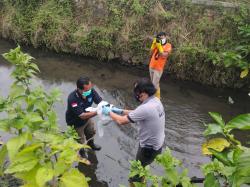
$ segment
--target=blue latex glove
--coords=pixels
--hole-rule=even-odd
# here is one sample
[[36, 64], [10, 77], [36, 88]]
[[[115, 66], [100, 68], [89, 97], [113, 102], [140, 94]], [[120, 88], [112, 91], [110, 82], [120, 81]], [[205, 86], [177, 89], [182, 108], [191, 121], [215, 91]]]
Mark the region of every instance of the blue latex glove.
[[119, 108], [115, 107], [112, 107], [111, 110], [113, 112], [120, 115], [123, 113], [123, 110]]
[[111, 111], [110, 106], [102, 106], [102, 114], [108, 116], [110, 112]]

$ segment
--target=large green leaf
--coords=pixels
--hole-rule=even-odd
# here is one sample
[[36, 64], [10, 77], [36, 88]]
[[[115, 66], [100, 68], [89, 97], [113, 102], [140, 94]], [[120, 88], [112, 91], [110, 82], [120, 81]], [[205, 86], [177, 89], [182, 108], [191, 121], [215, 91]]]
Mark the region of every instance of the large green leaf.
[[27, 141], [29, 139], [30, 135], [29, 133], [24, 133], [20, 135], [21, 136], [15, 137], [13, 138], [8, 141], [6, 145], [7, 145], [8, 154], [11, 161], [13, 161], [20, 147], [24, 145]]
[[164, 168], [169, 169], [176, 166], [178, 166], [182, 163], [180, 161], [173, 157], [169, 148], [167, 148], [164, 152], [156, 157], [156, 159], [157, 163], [158, 163], [164, 166]]
[[213, 112], [209, 112], [209, 115], [223, 128], [225, 126], [225, 122], [223, 121], [222, 117], [219, 113]]
[[6, 59], [14, 65], [15, 65], [15, 71], [14, 69], [11, 75], [16, 79], [16, 83], [19, 82], [25, 83], [24, 82], [29, 84], [30, 72], [30, 71], [32, 67], [29, 67], [28, 64], [30, 64], [31, 59], [33, 59], [34, 58], [27, 54], [25, 54], [21, 51], [19, 45], [16, 49], [12, 50], [8, 53], [6, 53], [3, 55], [5, 59]]
[[40, 187], [36, 184], [25, 184], [21, 186], [19, 187]]
[[36, 72], [40, 72], [39, 68], [38, 68], [37, 64], [34, 63], [30, 63], [29, 65], [29, 69], [30, 68], [36, 71]]
[[6, 145], [3, 145], [0, 151], [0, 176], [4, 175], [3, 174], [4, 164], [7, 154], [7, 149]]
[[31, 144], [20, 151], [17, 155], [18, 156], [20, 156], [28, 153], [29, 155], [29, 153], [33, 154], [35, 151], [36, 150], [43, 146], [43, 144], [41, 143], [34, 143], [36, 144]]
[[71, 170], [65, 173], [64, 174], [60, 179], [61, 179], [61, 183], [60, 183], [62, 187], [88, 187], [88, 184], [86, 180], [85, 176], [76, 169], [71, 169]]
[[65, 160], [63, 161], [67, 164], [69, 164], [73, 163], [73, 162], [78, 160], [78, 158], [76, 152], [70, 148], [66, 149], [60, 153], [60, 159]]
[[222, 176], [229, 177], [236, 171], [236, 167], [232, 166], [227, 166], [225, 165], [221, 162], [215, 158], [216, 159], [212, 159], [214, 160], [202, 166], [202, 170], [205, 175], [208, 175], [210, 173], [218, 173]]
[[28, 125], [29, 125], [31, 129], [39, 129], [39, 124], [43, 123], [44, 121], [40, 115], [41, 114], [34, 112], [30, 112], [32, 113], [28, 113], [25, 117], [25, 119], [24, 119], [27, 124]]
[[188, 174], [188, 170], [186, 169], [184, 169], [181, 175], [181, 179], [180, 184], [181, 182], [182, 187], [192, 187], [192, 185], [190, 181], [192, 180], [188, 177], [187, 178]]
[[248, 167], [250, 168], [250, 148], [248, 148], [244, 147], [243, 151], [241, 153], [238, 157], [237, 163], [239, 165], [237, 166]]
[[7, 102], [3, 99], [0, 97], [0, 112], [6, 111]]
[[203, 136], [206, 136], [218, 134], [223, 134], [223, 130], [221, 126], [217, 124], [208, 124], [208, 126], [206, 130], [205, 130], [203, 134], [205, 135]]
[[26, 102], [28, 106], [27, 105], [27, 110], [28, 112], [32, 112], [35, 104], [37, 100], [38, 101], [40, 102], [42, 100], [38, 100], [40, 99], [36, 97], [31, 94], [29, 94], [26, 99]]
[[241, 155], [243, 151], [244, 150], [242, 150], [238, 147], [237, 147], [233, 150], [233, 154], [232, 159], [235, 163], [236, 162], [240, 159], [239, 158]]
[[20, 129], [24, 128], [25, 124], [25, 122], [23, 118], [14, 118], [14, 119], [10, 121], [12, 129], [13, 128], [15, 128], [19, 130]]
[[209, 148], [209, 150], [213, 155], [215, 158], [216, 158], [225, 165], [227, 166], [231, 166], [233, 165], [229, 158], [228, 157], [226, 152], [219, 152], [213, 149]]
[[8, 132], [10, 128], [9, 124], [9, 120], [7, 119], [2, 119], [4, 120], [0, 120], [0, 130], [6, 132]]
[[52, 111], [50, 111], [47, 113], [48, 117], [49, 127], [53, 129], [56, 129], [57, 127], [57, 116], [56, 112]]
[[14, 160], [11, 163], [5, 172], [10, 174], [20, 172], [24, 172], [32, 170], [37, 164], [39, 160], [35, 155], [30, 153], [25, 153], [27, 154], [23, 154], [20, 156], [16, 156]]
[[80, 144], [77, 142], [72, 138], [66, 138], [68, 139], [64, 139], [63, 142], [61, 142], [59, 146], [61, 146], [57, 149], [64, 150], [69, 148], [73, 151], [74, 149], [74, 151], [78, 150], [82, 148], [89, 149], [90, 147], [86, 144]]
[[[249, 176], [245, 177], [241, 176], [237, 173], [230, 178], [232, 178], [232, 182], [231, 186], [234, 187], [240, 187], [244, 184], [249, 184], [250, 182], [250, 178]], [[249, 185], [244, 185], [247, 186]]]
[[62, 95], [60, 90], [58, 88], [54, 88], [56, 89], [51, 90], [49, 97], [49, 100], [53, 103], [56, 101], [60, 101], [61, 100], [60, 97]]
[[[181, 162], [172, 156], [170, 149], [165, 149], [167, 150], [163, 152], [163, 154], [157, 156], [156, 160], [158, 164], [162, 165], [164, 168], [166, 174], [165, 175], [162, 180], [165, 181], [167, 181], [167, 183], [171, 183], [171, 185], [175, 186], [182, 182], [181, 179], [180, 175], [176, 167], [181, 166]], [[188, 182], [184, 180], [183, 183]], [[186, 173], [184, 171], [183, 175]], [[185, 176], [181, 176], [183, 177]]]
[[242, 150], [244, 151], [240, 153], [239, 154], [236, 164], [236, 170], [232, 176], [231, 179], [232, 179], [232, 183], [231, 186], [234, 187], [238, 187], [243, 185], [241, 184], [246, 184], [250, 183], [250, 148], [246, 148]]
[[52, 180], [54, 173], [52, 169], [48, 167], [44, 167], [46, 166], [39, 168], [36, 175], [36, 181], [39, 186], [40, 187], [44, 187], [46, 182], [50, 181], [51, 180]]
[[16, 47], [18, 48], [12, 49], [9, 51], [11, 52], [5, 53], [4, 52], [3, 57], [7, 60], [14, 65], [18, 64], [19, 62], [20, 64], [18, 57], [18, 53], [20, 53], [21, 49], [20, 51], [20, 46]]
[[57, 160], [59, 161], [55, 162], [54, 167], [54, 175], [57, 176], [62, 175], [69, 167], [70, 169], [71, 163], [70, 164], [66, 164], [64, 161], [64, 160], [59, 159]]
[[26, 72], [26, 76], [29, 78], [30, 78], [34, 77], [37, 72], [36, 71], [32, 69], [28, 69]]
[[165, 169], [166, 176], [165, 176], [168, 180], [169, 181], [170, 181], [173, 186], [175, 186], [179, 184], [179, 180], [180, 178], [178, 173], [176, 169], [174, 168], [170, 169]]
[[25, 92], [25, 88], [23, 86], [19, 85], [17, 85], [13, 84], [11, 87], [10, 94], [8, 95], [12, 98], [15, 98], [19, 96], [24, 94]]
[[234, 118], [230, 121], [227, 124], [225, 128], [229, 130], [235, 129], [246, 130], [250, 130], [250, 113], [246, 113], [248, 114], [242, 114]]
[[220, 187], [220, 184], [216, 178], [213, 173], [208, 173], [210, 174], [206, 175], [204, 183], [204, 187]]
[[33, 134], [34, 137], [36, 137], [34, 138], [43, 142], [50, 143], [52, 145], [60, 144], [62, 143], [64, 139], [63, 136], [62, 136], [59, 134], [46, 133], [38, 131], [35, 131]]
[[37, 172], [42, 166], [38, 164], [31, 170], [26, 172], [17, 173], [16, 172], [15, 177], [20, 179], [23, 180], [25, 184], [23, 185], [26, 187], [26, 186], [29, 187], [39, 187], [37, 183], [36, 182], [36, 178]]
[[39, 110], [42, 114], [46, 114], [49, 107], [49, 105], [45, 102], [43, 100], [39, 100], [37, 101], [36, 102], [36, 106], [37, 110]]

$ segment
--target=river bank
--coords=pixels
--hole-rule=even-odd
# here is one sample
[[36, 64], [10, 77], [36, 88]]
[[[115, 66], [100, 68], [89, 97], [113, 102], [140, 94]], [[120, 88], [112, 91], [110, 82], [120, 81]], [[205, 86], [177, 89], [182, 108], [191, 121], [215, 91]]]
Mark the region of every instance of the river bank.
[[1, 2], [0, 10], [1, 14], [0, 19], [0, 35], [5, 38], [24, 44], [32, 45], [36, 48], [43, 47], [59, 52], [95, 57], [105, 61], [114, 60], [130, 65], [145, 66], [148, 62], [149, 48], [154, 34], [161, 30], [166, 31], [169, 37], [169, 41], [173, 44], [174, 49], [169, 61], [167, 72], [177, 79], [193, 81], [206, 85], [211, 85], [217, 87], [244, 88], [248, 89], [250, 81], [250, 75], [243, 79], [240, 78], [241, 69], [233, 67], [227, 69], [221, 65], [213, 65], [214, 59], [217, 59], [223, 51], [232, 50], [239, 38], [236, 34], [240, 23], [244, 23], [249, 21], [249, 13], [240, 8], [223, 8], [219, 6], [207, 6], [191, 4], [187, 1], [182, 2], [165, 0], [158, 1], [154, 0], [146, 0], [142, 2], [137, 0], [129, 1], [107, 1], [99, 0], [91, 1], [87, 0], [81, 1], [65, 0], [67, 1], [46, 0], [48, 1], [17, 1], [14, 3], [7, 1]]

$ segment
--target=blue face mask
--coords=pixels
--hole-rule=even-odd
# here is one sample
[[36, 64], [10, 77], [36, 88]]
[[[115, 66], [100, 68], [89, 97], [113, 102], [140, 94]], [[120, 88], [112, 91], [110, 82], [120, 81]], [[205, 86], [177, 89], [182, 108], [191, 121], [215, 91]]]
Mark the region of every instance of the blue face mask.
[[82, 93], [82, 96], [85, 97], [89, 96], [91, 94], [92, 90], [93, 89], [91, 89], [87, 91]]

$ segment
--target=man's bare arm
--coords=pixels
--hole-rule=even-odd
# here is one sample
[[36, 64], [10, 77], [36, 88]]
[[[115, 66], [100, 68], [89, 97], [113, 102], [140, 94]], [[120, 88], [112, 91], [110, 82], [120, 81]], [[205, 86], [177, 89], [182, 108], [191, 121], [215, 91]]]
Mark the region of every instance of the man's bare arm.
[[[114, 121], [120, 125], [124, 125], [129, 123], [130, 122], [127, 116], [128, 115], [124, 115], [122, 116], [112, 112], [110, 112], [110, 116]], [[125, 111], [122, 112], [124, 113], [128, 111], [129, 110], [125, 110]]]
[[123, 114], [122, 112], [123, 115], [127, 115], [133, 110], [123, 110]]
[[97, 112], [83, 112], [79, 117], [84, 120], [86, 120], [93, 117], [97, 115]]

